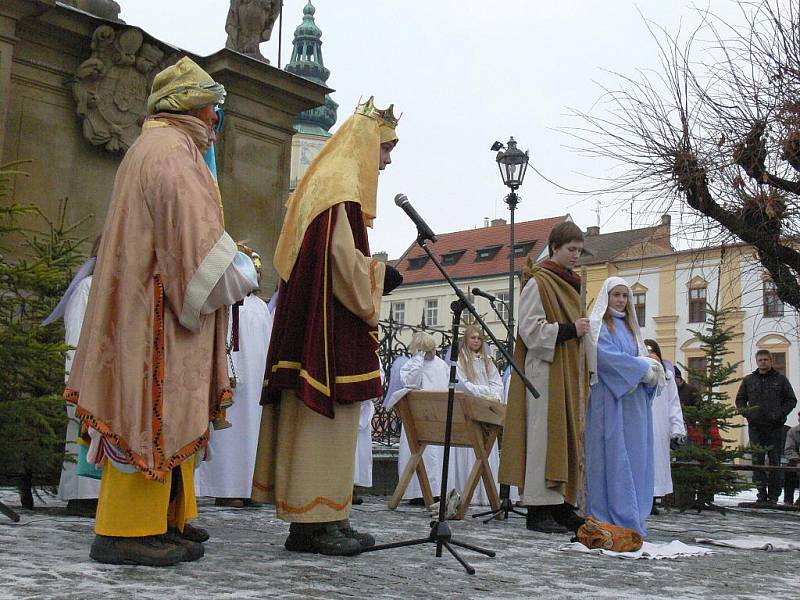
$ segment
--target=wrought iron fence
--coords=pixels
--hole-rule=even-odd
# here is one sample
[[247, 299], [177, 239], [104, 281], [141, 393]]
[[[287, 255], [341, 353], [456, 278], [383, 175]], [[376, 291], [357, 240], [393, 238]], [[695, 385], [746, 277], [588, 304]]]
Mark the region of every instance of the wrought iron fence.
[[[428, 327], [423, 323], [419, 325], [412, 325], [396, 322], [391, 319], [379, 322], [379, 355], [381, 366], [385, 375], [383, 386], [383, 397], [375, 399], [375, 412], [372, 422], [372, 442], [387, 445], [393, 445], [399, 442], [401, 426], [399, 417], [393, 409], [386, 410], [383, 406], [383, 401], [390, 384], [392, 373], [392, 368], [398, 357], [405, 356], [410, 356], [407, 343], [401, 337], [405, 333], [412, 334], [419, 331], [425, 331], [438, 340], [438, 355], [447, 361], [444, 353], [452, 345], [452, 334], [450, 330], [433, 327]], [[501, 372], [505, 365], [505, 360], [501, 357], [497, 359], [498, 352], [492, 352], [496, 363]], [[410, 340], [410, 335], [404, 337]]]

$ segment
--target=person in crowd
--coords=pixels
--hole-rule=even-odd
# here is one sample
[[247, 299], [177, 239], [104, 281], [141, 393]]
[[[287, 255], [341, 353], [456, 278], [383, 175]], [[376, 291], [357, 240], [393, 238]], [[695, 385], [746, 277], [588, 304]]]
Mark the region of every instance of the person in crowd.
[[[410, 359], [402, 365], [399, 375], [401, 387], [410, 389], [447, 392], [450, 369], [444, 361], [436, 355], [436, 340], [427, 332], [415, 332], [409, 347]], [[444, 447], [439, 445], [428, 445], [423, 452], [423, 461], [434, 499], [440, 495], [442, 466]], [[412, 505], [420, 505], [424, 503], [418, 477], [414, 474], [403, 495], [403, 499], [409, 500]], [[410, 449], [404, 430], [401, 434], [398, 457], [398, 475], [403, 472], [410, 458]], [[448, 475], [449, 487], [453, 488], [453, 478]], [[451, 448], [451, 473], [452, 471], [452, 453], [456, 448]]]
[[[214, 497], [216, 506], [240, 508], [250, 504], [253, 472], [257, 447], [261, 413], [260, 401], [267, 353], [272, 327], [272, 316], [265, 301], [251, 293], [238, 306], [234, 306], [230, 312], [228, 324], [230, 376], [235, 383], [233, 390], [233, 405], [227, 410], [227, 416], [233, 427], [213, 433], [209, 443], [210, 460], [202, 462], [196, 473], [196, 495]], [[261, 256], [247, 248], [257, 270], [259, 286], [261, 282]]]
[[674, 379], [678, 392], [679, 400], [682, 408], [688, 406], [694, 406], [699, 402], [700, 398], [699, 392], [695, 386], [685, 381], [678, 366], [674, 366]]
[[[789, 467], [800, 468], [800, 424], [788, 429], [786, 433], [785, 443], [783, 449], [783, 453]], [[794, 494], [798, 486], [798, 472], [786, 472], [784, 479], [784, 504], [791, 505], [795, 504]], [[800, 496], [797, 500], [797, 505], [800, 506]], [[797, 416], [800, 417], [800, 412]]]
[[251, 258], [237, 251], [236, 242], [225, 232], [219, 190], [203, 157], [215, 140], [219, 106], [225, 99], [225, 89], [186, 56], [154, 77], [142, 133], [125, 155], [118, 170], [100, 244], [84, 322], [64, 397], [77, 406], [76, 413], [92, 440], [87, 460], [104, 466], [91, 557], [102, 563], [165, 566], [201, 557], [208, 533], [187, 523], [197, 515], [193, 481], [195, 456], [207, 446], [210, 421], [222, 422], [231, 397], [225, 349], [228, 305], [236, 303], [258, 286]]
[[[363, 498], [357, 495], [355, 488], [371, 488], [373, 479], [372, 435], [373, 431], [372, 421], [375, 414], [375, 402], [382, 400], [382, 396], [372, 400], [361, 403], [360, 411], [355, 460], [353, 504], [358, 505], [363, 504]], [[384, 383], [385, 376], [382, 364], [380, 370], [381, 382]]]
[[[651, 339], [646, 339], [644, 343], [648, 351], [649, 357], [661, 363], [665, 373], [665, 385], [659, 389], [652, 401], [654, 464], [654, 498], [661, 498], [673, 492], [670, 453], [671, 444], [683, 444], [686, 440], [686, 430], [677, 387], [675, 380], [675, 374], [674, 367], [663, 359], [660, 347], [656, 341]], [[652, 508], [652, 514], [658, 514], [658, 510], [654, 504]]]
[[[748, 422], [749, 442], [766, 448], [766, 452], [754, 452], [752, 457], [753, 465], [764, 465], [766, 456], [771, 466], [780, 466], [782, 449], [782, 429], [787, 417], [797, 402], [792, 386], [786, 377], [773, 368], [771, 353], [765, 349], [759, 349], [755, 356], [757, 367], [753, 372], [745, 376], [740, 385], [735, 402], [737, 408], [741, 410]], [[781, 471], [770, 471], [768, 476], [764, 471], [756, 470], [753, 475], [753, 480], [758, 490], [758, 502], [776, 504], [783, 489]]]
[[647, 535], [645, 522], [652, 509], [654, 485], [654, 452], [652, 399], [656, 391], [655, 386], [665, 384], [664, 371], [660, 362], [648, 356], [631, 303], [632, 293], [626, 281], [618, 277], [610, 277], [603, 284], [594, 304], [591, 316], [589, 354], [592, 388], [586, 420], [585, 461], [586, 484], [585, 515], [633, 530], [643, 537]]
[[[67, 502], [66, 513], [75, 516], [95, 517], [100, 486], [97, 477], [103, 472], [86, 463], [87, 446], [80, 436], [80, 425], [75, 413], [76, 409], [75, 404], [65, 403], [68, 419], [65, 444], [65, 454], [70, 455], [72, 459], [63, 462], [58, 491], [59, 498]], [[78, 270], [61, 300], [51, 315], [43, 323], [43, 327], [63, 317], [65, 330], [65, 344], [76, 347], [78, 343], [91, 287], [92, 275], [96, 262], [97, 251], [101, 239], [98, 235], [93, 245], [89, 258]], [[66, 351], [65, 364], [65, 383], [68, 378], [75, 353], [74, 349]], [[82, 471], [86, 476], [81, 476]]]
[[[459, 346], [456, 389], [469, 395], [501, 402], [505, 401], [503, 382], [498, 370], [489, 354], [487, 345], [479, 327], [472, 324], [466, 326], [462, 340]], [[463, 497], [468, 478], [476, 459], [473, 448], [459, 447], [451, 449], [451, 463], [453, 467], [452, 485]], [[474, 505], [489, 505], [489, 495], [481, 478], [470, 502]], [[499, 451], [497, 441], [489, 454], [489, 465], [496, 482], [499, 463]]]
[[352, 529], [350, 521], [360, 403], [381, 396], [377, 326], [382, 295], [399, 285], [403, 279], [393, 267], [370, 256], [367, 229], [376, 218], [378, 174], [391, 163], [391, 154], [397, 142], [396, 121], [392, 108], [377, 110], [371, 97], [347, 120], [327, 142], [308, 169], [289, 200], [273, 263], [281, 280], [265, 376], [261, 430], [253, 483], [253, 500], [275, 505], [279, 519], [291, 523], [284, 546], [289, 551], [351, 556], [376, 543], [372, 536]]
[[522, 274], [520, 299], [518, 336], [515, 348], [515, 360], [525, 367], [525, 373], [540, 395], [537, 399], [526, 389], [521, 378], [514, 372], [510, 385], [499, 473], [499, 482], [520, 488], [521, 504], [528, 506], [526, 524], [529, 530], [547, 533], [577, 531], [584, 521], [574, 513], [582, 478], [583, 417], [588, 390], [587, 365], [579, 343], [589, 329], [589, 320], [583, 316], [580, 298], [581, 277], [573, 271], [584, 246], [583, 232], [573, 222], [562, 222], [553, 228], [548, 239], [549, 259], [534, 267], [530, 261]]

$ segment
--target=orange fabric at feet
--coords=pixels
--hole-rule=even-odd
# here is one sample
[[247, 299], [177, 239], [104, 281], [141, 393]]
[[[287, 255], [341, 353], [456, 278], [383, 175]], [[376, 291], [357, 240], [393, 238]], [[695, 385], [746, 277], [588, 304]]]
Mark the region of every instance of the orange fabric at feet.
[[620, 552], [635, 552], [642, 548], [643, 540], [642, 536], [634, 530], [618, 526], [598, 520], [593, 517], [589, 516], [586, 521], [577, 531], [577, 540], [589, 549], [598, 548]]

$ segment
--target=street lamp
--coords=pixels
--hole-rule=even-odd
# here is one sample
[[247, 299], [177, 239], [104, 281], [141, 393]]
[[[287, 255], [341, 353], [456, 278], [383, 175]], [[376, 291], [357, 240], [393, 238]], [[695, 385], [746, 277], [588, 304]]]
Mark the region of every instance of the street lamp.
[[516, 191], [523, 183], [529, 162], [529, 151], [524, 152], [517, 147], [517, 143], [512, 136], [505, 146], [498, 141], [493, 144], [490, 150], [497, 151], [496, 160], [503, 182], [511, 191], [504, 199], [510, 210], [510, 246], [509, 269], [509, 330], [507, 346], [510, 353], [513, 353], [514, 338], [513, 334], [514, 328], [515, 253], [515, 210], [520, 200]]

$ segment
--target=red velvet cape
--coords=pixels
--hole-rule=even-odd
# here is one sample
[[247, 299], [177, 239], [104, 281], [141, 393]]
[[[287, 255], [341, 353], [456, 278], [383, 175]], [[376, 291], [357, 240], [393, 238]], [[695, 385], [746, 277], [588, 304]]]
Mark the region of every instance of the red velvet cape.
[[[277, 402], [283, 390], [295, 390], [299, 399], [316, 412], [333, 419], [335, 403], [345, 404], [372, 399], [382, 395], [379, 367], [377, 330], [345, 308], [333, 295], [332, 276], [331, 241], [337, 213], [335, 206], [316, 217], [306, 231], [302, 245], [288, 281], [281, 281], [267, 362], [261, 405]], [[366, 256], [370, 256], [367, 234], [360, 205], [348, 201], [345, 206], [356, 247]]]

